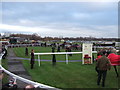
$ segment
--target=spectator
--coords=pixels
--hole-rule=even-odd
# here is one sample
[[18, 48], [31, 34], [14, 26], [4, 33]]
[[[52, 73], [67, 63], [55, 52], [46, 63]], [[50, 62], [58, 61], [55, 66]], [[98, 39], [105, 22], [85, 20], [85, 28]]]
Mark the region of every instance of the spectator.
[[18, 87], [16, 82], [13, 80], [9, 80], [9, 82], [3, 85], [2, 90], [6, 90], [10, 89], [11, 90], [17, 90], [17, 86]]
[[34, 66], [34, 50], [32, 48], [31, 53], [31, 59], [30, 61], [31, 67], [32, 70]]
[[23, 89], [26, 90], [48, 90], [46, 89], [39, 88], [39, 85], [28, 85]]
[[68, 52], [69, 50], [69, 48], [67, 46], [65, 49], [65, 52]]
[[[54, 67], [56, 64], [56, 58], [55, 54], [51, 55], [53, 56], [52, 59], [52, 63]], [[52, 53], [56, 52], [55, 51], [55, 47], [52, 47]]]
[[58, 52], [60, 52], [60, 46], [58, 46], [57, 51]]
[[101, 77], [102, 79], [102, 87], [105, 87], [105, 81], [108, 68], [110, 71], [110, 67], [111, 65], [109, 59], [106, 57], [107, 53], [105, 52], [103, 52], [102, 57], [97, 60], [96, 67], [97, 67], [99, 71], [98, 72], [98, 76], [97, 85], [100, 85]]
[[[71, 52], [71, 48], [70, 46], [68, 52]], [[69, 54], [69, 56], [72, 56], [72, 54]]]
[[28, 48], [26, 47], [25, 51], [25, 55], [28, 56]]
[[27, 85], [24, 90], [34, 90], [35, 87], [32, 85]]
[[[66, 51], [65, 49], [66, 52], [71, 52], [71, 47], [66, 47]], [[69, 56], [72, 56], [72, 54], [69, 54]]]

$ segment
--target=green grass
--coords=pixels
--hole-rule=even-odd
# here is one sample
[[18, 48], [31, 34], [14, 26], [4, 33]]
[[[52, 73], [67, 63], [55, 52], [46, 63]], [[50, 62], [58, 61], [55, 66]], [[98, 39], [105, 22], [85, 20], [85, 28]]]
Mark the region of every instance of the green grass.
[[[29, 52], [29, 56], [25, 56], [25, 47], [21, 47], [18, 49], [19, 48], [14, 48], [14, 52], [16, 53], [16, 56], [26, 58], [30, 58], [30, 52], [33, 48], [35, 51], [35, 53], [40, 53], [51, 52], [51, 48], [49, 47], [28, 47]], [[82, 54], [73, 54], [72, 57], [68, 55], [69, 60], [82, 60]], [[41, 55], [40, 58], [44, 60], [51, 60], [52, 59], [52, 55]], [[66, 55], [56, 55], [56, 60], [66, 60]], [[73, 50], [73, 52], [79, 52], [79, 50]], [[61, 49], [61, 52], [65, 52], [65, 50], [63, 49]], [[39, 57], [36, 56], [35, 58], [37, 59]], [[95, 56], [96, 58], [96, 53]]]
[[[54, 68], [51, 63], [52, 62], [42, 62], [40, 67], [38, 66], [38, 62], [35, 63], [34, 68], [32, 71], [30, 68], [29, 61], [24, 60], [23, 63], [30, 75], [32, 76], [33, 80], [41, 83], [56, 87], [61, 88], [101, 88], [96, 85], [97, 77], [97, 72], [96, 74], [94, 67], [95, 69], [95, 64], [91, 65], [82, 65], [81, 62], [70, 62], [68, 65], [62, 62], [62, 63], [59, 62]], [[118, 81], [116, 77], [116, 75], [113, 68], [108, 72], [108, 74], [106, 80], [106, 88], [117, 88], [118, 86]]]
[[[46, 47], [28, 47], [29, 50], [29, 54], [31, 50], [32, 49], [34, 49], [36, 53], [40, 52], [39, 53], [51, 52], [51, 48], [49, 47], [44, 48]], [[14, 48], [15, 53], [18, 53], [16, 55], [19, 57], [30, 58], [30, 57], [30, 53], [29, 55], [29, 56], [25, 56], [25, 48], [21, 47], [22, 48], [17, 49], [19, 48]], [[69, 55], [69, 60], [81, 60], [82, 58], [81, 59], [81, 54], [76, 55], [75, 53], [71, 58]], [[41, 55], [41, 59], [50, 60], [52, 59], [52, 55]], [[65, 60], [66, 58], [66, 56], [64, 55], [56, 55], [56, 59], [59, 60]], [[61, 52], [65, 52], [64, 48], [63, 50], [62, 48]], [[37, 59], [37, 55], [35, 58]]]
[[[97, 74], [95, 70], [95, 63], [91, 65], [82, 65], [81, 62], [69, 62], [69, 64], [67, 64], [64, 62], [57, 62], [56, 66], [54, 67], [52, 66], [52, 62], [41, 62], [41, 66], [39, 68], [37, 60], [35, 63], [34, 67], [35, 68], [31, 70], [30, 67], [30, 61], [27, 60], [23, 60], [23, 63], [26, 69], [29, 73], [34, 81], [55, 87], [60, 88], [102, 88], [101, 86], [97, 86], [96, 84], [97, 78]], [[106, 81], [106, 87], [104, 88], [118, 88], [118, 78], [116, 78], [116, 74], [113, 67], [112, 67], [110, 71], [108, 71]], [[14, 52], [15, 52], [17, 56], [22, 57], [24, 57], [29, 58], [25, 56], [24, 53], [25, 48], [14, 48]], [[29, 50], [33, 48], [34, 48], [36, 52], [38, 51], [45, 52], [50, 52], [51, 50], [51, 48], [35, 47], [29, 47]], [[71, 59], [77, 60], [81, 59], [81, 56], [77, 55], [76, 56], [72, 56]], [[61, 60], [65, 57], [63, 56], [57, 56], [58, 61], [59, 60]], [[46, 58], [42, 56], [43, 59], [49, 59], [52, 58], [48, 56], [47, 58]]]

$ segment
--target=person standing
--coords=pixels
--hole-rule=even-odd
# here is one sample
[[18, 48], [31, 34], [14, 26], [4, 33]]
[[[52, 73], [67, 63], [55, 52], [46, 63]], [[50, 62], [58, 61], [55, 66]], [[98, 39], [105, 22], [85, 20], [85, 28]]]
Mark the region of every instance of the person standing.
[[[52, 65], [55, 66], [56, 64], [56, 58], [55, 54], [53, 54], [52, 61]], [[55, 47], [52, 47], [52, 53], [56, 52], [55, 51]]]
[[28, 48], [26, 47], [25, 51], [25, 55], [28, 56]]
[[97, 85], [100, 85], [101, 77], [102, 79], [102, 87], [105, 87], [105, 81], [107, 73], [108, 68], [110, 70], [111, 65], [109, 59], [106, 57], [107, 53], [105, 52], [103, 52], [102, 57], [97, 60], [96, 66], [98, 69], [99, 70], [98, 73]]
[[[68, 52], [69, 52], [73, 51], [71, 49], [71, 47], [69, 47]], [[69, 54], [69, 56], [72, 56], [72, 54]]]
[[31, 67], [32, 70], [34, 66], [34, 50], [32, 48], [31, 53], [31, 59], [30, 61]]
[[58, 52], [60, 52], [60, 46], [58, 46], [57, 51]]

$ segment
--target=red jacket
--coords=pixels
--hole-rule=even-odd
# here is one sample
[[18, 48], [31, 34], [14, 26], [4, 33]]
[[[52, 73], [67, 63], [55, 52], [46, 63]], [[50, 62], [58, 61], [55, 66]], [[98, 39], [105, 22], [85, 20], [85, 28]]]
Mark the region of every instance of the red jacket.
[[98, 57], [97, 55], [96, 61], [103, 56], [100, 55]]

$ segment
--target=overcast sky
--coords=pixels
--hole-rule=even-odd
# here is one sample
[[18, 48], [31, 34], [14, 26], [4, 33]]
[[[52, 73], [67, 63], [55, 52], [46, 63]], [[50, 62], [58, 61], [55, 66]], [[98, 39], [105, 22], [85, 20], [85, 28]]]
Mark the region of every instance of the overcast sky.
[[2, 24], [0, 24], [0, 30], [3, 34], [3, 32], [20, 33], [29, 33], [27, 34], [33, 33], [37, 33], [42, 36], [51, 36], [56, 37], [54, 36], [60, 37], [58, 36], [69, 37], [81, 37], [79, 36], [86, 37], [90, 36], [95, 37], [118, 37], [118, 3], [116, 2], [2, 2]]

